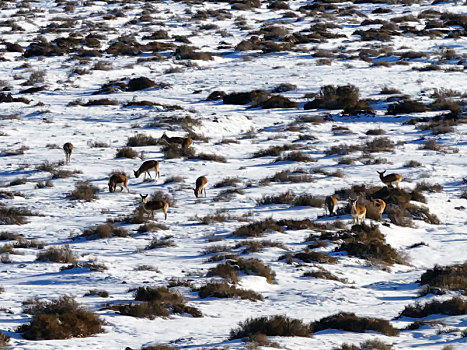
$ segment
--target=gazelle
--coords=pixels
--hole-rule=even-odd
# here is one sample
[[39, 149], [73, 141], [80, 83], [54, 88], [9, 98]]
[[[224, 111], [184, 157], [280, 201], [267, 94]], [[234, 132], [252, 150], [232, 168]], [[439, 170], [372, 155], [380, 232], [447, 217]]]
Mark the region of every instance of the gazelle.
[[149, 160], [144, 162], [143, 163], [139, 168], [138, 170], [133, 172], [136, 178], [138, 178], [142, 172], [143, 174], [144, 172], [144, 179], [146, 179], [146, 173], [151, 178], [152, 178], [149, 171], [154, 170], [155, 174], [155, 177], [160, 177], [159, 170], [159, 165], [160, 165], [159, 161], [153, 160]]
[[187, 149], [191, 147], [193, 143], [193, 141], [191, 138], [187, 137], [188, 138], [180, 137], [168, 137], [165, 132], [164, 133], [161, 137], [161, 140], [165, 141], [168, 144], [177, 144], [181, 145], [182, 148]]
[[71, 155], [74, 147], [73, 146], [71, 143], [68, 142], [63, 145], [63, 149], [65, 153], [66, 157], [66, 163], [70, 163]]
[[334, 212], [337, 208], [338, 200], [335, 196], [327, 196], [325, 199], [325, 209], [326, 213], [329, 213], [329, 216], [332, 216]]
[[377, 171], [381, 180], [384, 184], [388, 186], [393, 187], [394, 183], [396, 186], [397, 187], [399, 187], [399, 183], [402, 179], [402, 176], [396, 173], [393, 173], [386, 175], [383, 174], [387, 171], [386, 170], [382, 172]]
[[379, 217], [381, 218], [386, 206], [386, 203], [381, 199], [376, 199], [374, 200], [373, 201], [373, 205], [378, 209]]
[[113, 174], [110, 178], [108, 184], [110, 193], [111, 192], [115, 192], [117, 186], [121, 187], [121, 191], [122, 193], [124, 186], [127, 190], [129, 194], [128, 180], [127, 176], [123, 174]]
[[168, 202], [164, 200], [160, 200], [150, 201], [147, 199], [148, 195], [142, 195], [140, 194], [142, 200], [143, 206], [142, 205], [143, 210], [149, 213], [151, 213], [151, 218], [154, 219], [154, 211], [163, 211], [165, 215], [165, 220], [167, 220], [167, 214], [169, 206]]
[[194, 189], [194, 193], [197, 199], [202, 193], [204, 188], [204, 193], [206, 198], [206, 190], [205, 188], [208, 182], [207, 178], [205, 176], [201, 176], [197, 178], [196, 183], [196, 188]]
[[360, 225], [365, 222], [366, 212], [366, 207], [363, 205], [358, 205], [357, 207], [357, 202], [359, 198], [358, 197], [355, 199], [350, 199], [351, 207], [351, 213], [353, 220], [353, 224]]

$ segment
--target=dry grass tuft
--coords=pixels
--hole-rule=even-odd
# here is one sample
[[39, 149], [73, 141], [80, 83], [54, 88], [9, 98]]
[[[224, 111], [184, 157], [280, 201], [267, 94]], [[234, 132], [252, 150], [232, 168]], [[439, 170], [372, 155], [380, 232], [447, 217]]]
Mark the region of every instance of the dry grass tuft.
[[254, 301], [263, 300], [263, 298], [260, 294], [250, 290], [241, 289], [234, 286], [232, 286], [225, 282], [211, 282], [199, 288], [198, 293], [201, 298], [213, 297], [220, 298], [235, 298], [246, 299]]
[[250, 318], [241, 323], [240, 321], [238, 328], [230, 330], [230, 339], [240, 339], [253, 336], [257, 334], [263, 334], [267, 336], [284, 336], [291, 337], [289, 336], [310, 337], [310, 328], [303, 321], [296, 319], [292, 319], [286, 316], [280, 315], [273, 316], [266, 316], [255, 318]]

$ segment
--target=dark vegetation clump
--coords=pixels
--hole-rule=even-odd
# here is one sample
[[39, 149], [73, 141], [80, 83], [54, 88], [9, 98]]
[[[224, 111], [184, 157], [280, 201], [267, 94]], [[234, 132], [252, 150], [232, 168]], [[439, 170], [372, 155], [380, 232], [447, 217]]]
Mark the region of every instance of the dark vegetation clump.
[[305, 277], [315, 278], [320, 279], [332, 280], [337, 281], [343, 283], [347, 283], [347, 279], [345, 278], [340, 278], [336, 276], [330, 272], [322, 268], [321, 269], [314, 271], [308, 271], [304, 272], [302, 276]]
[[343, 243], [338, 246], [334, 251], [346, 251], [350, 255], [369, 260], [377, 264], [380, 263], [388, 265], [391, 265], [395, 263], [402, 264], [407, 264], [405, 257], [403, 256], [388, 244], [386, 242], [383, 234], [379, 231], [378, 226], [373, 225], [369, 226], [365, 225], [356, 225], [353, 226], [349, 236], [345, 239]]
[[319, 263], [336, 264], [338, 261], [338, 259], [326, 253], [312, 251], [307, 248], [302, 252], [294, 253], [295, 254], [290, 253], [280, 256], [278, 260], [284, 260], [288, 263], [292, 263], [297, 261], [301, 261], [307, 263], [312, 263], [316, 262]]
[[225, 95], [222, 99], [224, 104], [243, 105], [247, 104], [258, 105], [268, 100], [272, 96], [267, 91], [263, 90], [253, 90], [249, 92], [241, 92], [233, 93]]
[[260, 107], [264, 109], [285, 108], [298, 108], [298, 103], [289, 99], [289, 98], [279, 95], [276, 95], [272, 96], [268, 99], [256, 105], [251, 106], [254, 107]]
[[6, 335], [2, 332], [0, 332], [0, 347], [3, 348], [7, 346], [8, 346], [9, 340], [10, 342], [10, 337]]
[[362, 342], [360, 345], [356, 345], [345, 343], [344, 343], [339, 347], [334, 347], [333, 350], [387, 350], [392, 350], [393, 346], [389, 344], [387, 344], [377, 339], [373, 339]]
[[253, 252], [259, 252], [263, 251], [264, 248], [269, 247], [274, 247], [286, 250], [288, 249], [281, 243], [268, 240], [247, 240], [237, 243], [234, 247], [235, 249], [243, 247], [242, 254], [245, 254]]
[[370, 113], [374, 113], [374, 111], [363, 101], [359, 99], [359, 89], [353, 85], [337, 86], [328, 85], [321, 88], [317, 96], [312, 101], [308, 102], [304, 105], [304, 110], [313, 109], [342, 109], [347, 114]]
[[281, 183], [286, 182], [296, 183], [305, 182], [314, 182], [314, 178], [310, 175], [298, 173], [299, 172], [296, 173], [292, 171], [287, 170], [283, 170], [283, 171], [278, 172], [271, 177], [262, 180], [262, 182], [270, 181], [271, 182], [279, 182]]
[[429, 111], [429, 108], [422, 103], [420, 102], [408, 99], [406, 99], [395, 103], [388, 106], [387, 114], [394, 115], [399, 114], [420, 113], [424, 112]]
[[75, 184], [75, 188], [68, 196], [68, 198], [75, 200], [80, 200], [89, 201], [87, 202], [94, 200], [98, 198], [96, 194], [96, 193], [100, 192], [98, 188], [87, 181], [80, 181]]
[[122, 148], [117, 150], [116, 157], [117, 158], [128, 158], [133, 159], [138, 157], [138, 152], [137, 152], [130, 147], [124, 147]]
[[173, 144], [163, 145], [162, 149], [164, 156], [165, 159], [183, 158], [192, 159], [196, 159], [197, 155], [193, 148], [180, 147], [179, 145]]
[[145, 248], [145, 250], [157, 249], [159, 248], [172, 247], [176, 246], [176, 245], [173, 240], [172, 240], [168, 238], [162, 238], [160, 239], [155, 239], [150, 242]]
[[40, 301], [36, 299], [24, 308], [24, 312], [32, 315], [31, 323], [20, 326], [17, 331], [27, 340], [67, 339], [74, 337], [87, 337], [99, 333], [103, 331], [102, 327], [103, 323], [96, 314], [83, 308], [70, 296], [61, 296], [58, 300], [48, 301]]
[[275, 159], [275, 162], [287, 161], [298, 162], [316, 162], [316, 160], [300, 151], [293, 151], [288, 153], [280, 155], [279, 157]]
[[434, 294], [443, 294], [449, 291], [460, 291], [463, 295], [467, 295], [467, 263], [461, 263], [452, 265], [444, 266], [435, 265], [432, 269], [428, 269], [425, 273], [423, 273], [420, 279], [420, 284], [422, 287], [423, 294], [433, 293]]
[[39, 214], [32, 213], [29, 209], [22, 207], [9, 207], [4, 205], [0, 203], [0, 225], [22, 225], [28, 222], [26, 218], [28, 216], [36, 216]]
[[283, 151], [295, 150], [299, 147], [297, 145], [287, 144], [283, 144], [285, 145], [277, 146], [272, 146], [266, 149], [262, 149], [258, 151], [253, 154], [253, 158], [256, 158], [268, 156], [280, 156]]
[[320, 197], [316, 197], [312, 195], [308, 194], [295, 195], [295, 193], [289, 190], [289, 191], [275, 195], [265, 195], [260, 199], [256, 200], [258, 205], [281, 204], [288, 204], [292, 206], [308, 206], [320, 208], [324, 206], [324, 199]]
[[211, 282], [199, 288], [198, 292], [201, 299], [202, 298], [212, 297], [221, 298], [235, 298], [246, 299], [254, 301], [263, 300], [263, 298], [260, 294], [250, 290], [241, 289], [234, 286], [232, 286], [225, 282]]
[[159, 140], [149, 135], [141, 134], [137, 134], [128, 138], [126, 146], [131, 147], [151, 146], [159, 144]]
[[410, 305], [406, 306], [399, 316], [400, 317], [404, 316], [408, 317], [417, 318], [422, 318], [433, 314], [454, 315], [464, 315], [467, 311], [467, 301], [461, 297], [453, 297], [453, 298], [443, 301], [434, 300], [430, 302], [425, 303], [424, 305], [417, 303], [414, 305]]
[[170, 290], [166, 287], [138, 287], [135, 291], [135, 300], [142, 303], [135, 303], [115, 305], [111, 307], [121, 313], [119, 314], [137, 317], [142, 317], [152, 319], [156, 317], [167, 317], [171, 314], [189, 314], [194, 317], [202, 317], [201, 313], [198, 309], [186, 305], [186, 301], [182, 294]]
[[77, 258], [69, 246], [67, 245], [61, 247], [51, 247], [44, 251], [37, 254], [36, 261], [48, 261], [53, 262], [73, 264], [77, 262]]
[[129, 80], [127, 88], [128, 91], [137, 91], [146, 89], [154, 87], [157, 85], [155, 82], [148, 78], [144, 77], [137, 77], [139, 78], [134, 78]]
[[284, 232], [283, 228], [279, 225], [272, 219], [264, 219], [266, 220], [251, 223], [240, 227], [236, 229], [233, 233], [234, 236], [243, 237], [262, 237], [265, 232], [269, 232], [273, 231], [282, 233]]
[[175, 58], [181, 60], [202, 60], [206, 61], [211, 60], [213, 59], [213, 55], [207, 52], [196, 52], [193, 47], [187, 46], [188, 45], [184, 45], [177, 47], [177, 48], [175, 52]]
[[219, 264], [214, 267], [209, 269], [207, 276], [218, 276], [223, 278], [227, 280], [232, 283], [238, 283], [239, 278], [238, 271], [242, 272], [248, 275], [254, 275], [261, 276], [265, 277], [268, 283], [272, 283], [275, 278], [275, 272], [273, 271], [260, 260], [252, 258], [252, 259], [235, 258]]
[[357, 316], [353, 313], [340, 312], [340, 313], [332, 315], [311, 323], [310, 327], [313, 333], [328, 329], [337, 329], [354, 332], [376, 331], [388, 336], [396, 336], [399, 334], [399, 330], [395, 328], [386, 320], [375, 318]]
[[282, 315], [277, 315], [273, 316], [266, 316], [255, 318], [250, 318], [241, 323], [240, 321], [238, 328], [230, 330], [230, 339], [240, 339], [252, 336], [258, 334], [263, 334], [267, 336], [284, 336], [291, 337], [289, 336], [309, 337], [311, 332], [309, 326], [302, 321], [297, 319], [293, 319]]
[[85, 229], [79, 237], [83, 237], [87, 239], [102, 239], [116, 237], [128, 237], [129, 235], [128, 231], [121, 227], [116, 226], [111, 223], [106, 223], [89, 228]]
[[104, 290], [92, 289], [93, 290], [89, 290], [86, 294], [85, 292], [84, 296], [98, 296], [104, 298], [108, 298], [109, 296], [109, 292]]

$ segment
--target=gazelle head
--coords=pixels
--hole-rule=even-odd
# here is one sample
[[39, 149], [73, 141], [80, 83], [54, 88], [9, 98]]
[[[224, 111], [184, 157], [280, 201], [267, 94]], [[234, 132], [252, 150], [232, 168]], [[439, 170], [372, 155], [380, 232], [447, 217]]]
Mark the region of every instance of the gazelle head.
[[138, 171], [133, 171], [134, 173], [135, 178], [138, 178], [139, 176], [140, 175]]
[[147, 203], [148, 201], [148, 194], [144, 195], [140, 194], [141, 199], [143, 203]]

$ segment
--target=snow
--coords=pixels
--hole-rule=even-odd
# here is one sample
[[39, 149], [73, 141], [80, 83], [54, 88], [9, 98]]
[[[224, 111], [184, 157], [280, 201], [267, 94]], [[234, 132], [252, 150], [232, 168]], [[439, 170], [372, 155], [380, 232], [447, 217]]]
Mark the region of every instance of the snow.
[[[210, 92], [221, 89], [228, 93], [272, 88], [281, 83], [294, 83], [298, 89], [282, 94], [303, 104], [305, 93], [318, 92], [320, 86], [353, 84], [359, 88], [361, 97], [384, 100], [378, 92], [384, 87], [394, 87], [417, 100], [428, 101], [434, 87], [465, 91], [465, 71], [412, 71], [431, 62], [442, 48], [454, 48], [459, 55], [467, 55], [465, 36], [457, 39], [399, 36], [393, 38], [394, 52], [408, 50], [430, 52], [430, 56], [407, 66], [373, 67], [361, 60], [335, 60], [329, 65], [319, 65], [309, 51], [313, 46], [330, 50], [346, 44], [355, 51], [375, 43], [361, 42], [351, 35], [359, 22], [352, 16], [340, 20], [344, 28], [331, 30], [347, 37], [318, 44], [303, 44], [303, 52], [272, 53], [245, 60], [241, 56], [255, 54], [233, 51], [209, 61], [196, 61], [197, 66], [185, 67], [173, 58], [160, 62], [137, 62], [137, 57], [104, 55], [79, 65], [66, 56], [22, 58], [21, 54], [4, 52], [0, 64], [1, 80], [11, 87], [13, 95], [31, 99], [31, 104], [0, 103], [0, 151], [29, 147], [22, 155], [0, 157], [0, 191], [18, 191], [26, 197], [1, 198], [1, 204], [26, 207], [41, 215], [29, 217], [26, 225], [1, 225], [0, 230], [21, 234], [51, 246], [69, 245], [82, 262], [95, 261], [106, 265], [108, 270], [92, 272], [84, 268], [60, 271], [61, 263], [36, 262], [37, 249], [14, 249], [19, 254], [10, 254], [11, 263], [1, 264], [0, 329], [12, 338], [10, 343], [13, 349], [109, 349], [136, 348], [160, 342], [191, 349], [217, 347], [245, 349], [245, 342], [227, 340], [230, 330], [249, 317], [282, 314], [309, 322], [342, 311], [389, 320], [402, 329], [412, 322], [408, 319], [394, 320], [405, 306], [430, 297], [418, 298], [418, 280], [427, 267], [465, 262], [467, 248], [465, 207], [467, 202], [459, 196], [466, 188], [467, 124], [459, 124], [454, 132], [437, 136], [402, 123], [414, 116], [434, 116], [433, 112], [410, 115], [386, 116], [387, 103], [379, 101], [376, 116], [341, 116], [338, 111], [331, 111], [334, 122], [304, 125], [299, 133], [288, 130], [288, 125], [300, 116], [319, 116], [330, 111], [294, 109], [264, 110], [204, 101]], [[350, 281], [346, 283], [301, 277], [315, 264], [289, 265], [277, 259], [284, 251], [276, 247], [244, 256], [260, 258], [277, 273], [275, 284], [269, 284], [259, 276], [241, 276], [239, 286], [262, 293], [265, 301], [208, 298], [202, 299], [187, 287], [176, 287], [186, 296], [189, 305], [201, 309], [202, 318], [179, 315], [151, 320], [120, 315], [103, 307], [106, 303], [133, 302], [132, 287], [166, 285], [171, 278], [190, 279], [197, 287], [210, 280], [205, 273], [217, 263], [207, 262], [202, 250], [216, 243], [233, 245], [242, 239], [229, 235], [245, 222], [234, 220], [202, 226], [196, 219], [223, 209], [232, 216], [258, 220], [267, 218], [316, 219], [324, 213], [324, 209], [283, 205], [256, 206], [257, 198], [292, 190], [297, 194], [327, 195], [355, 184], [382, 185], [375, 171], [384, 169], [402, 174], [401, 188], [410, 189], [421, 181], [443, 185], [442, 193], [426, 193], [428, 208], [440, 218], [441, 225], [431, 225], [417, 219], [413, 228], [379, 225], [389, 245], [408, 254], [410, 265], [393, 265], [388, 270], [340, 253], [338, 265], [323, 264], [323, 268]], [[127, 23], [142, 13], [140, 4], [124, 12], [129, 16], [105, 22], [116, 31], [107, 35], [112, 40], [121, 35], [163, 29], [174, 35], [185, 35], [203, 51], [215, 52], [221, 39], [235, 46], [246, 36], [234, 23], [235, 16], [244, 16], [253, 31], [263, 23], [280, 19], [281, 12], [269, 11], [263, 3], [261, 10], [232, 11], [232, 19], [211, 21], [232, 35], [224, 37], [211, 31], [200, 31], [186, 10], [189, 6], [178, 1], [150, 2], [159, 11], [152, 14], [155, 21], [166, 22], [166, 26], [152, 25], [142, 28]], [[91, 337], [62, 340], [26, 341], [14, 330], [31, 319], [22, 312], [22, 302], [33, 297], [50, 299], [72, 294], [80, 304], [96, 312], [106, 323], [105, 332]], [[147, 127], [149, 123], [167, 118], [188, 116], [201, 122], [193, 131], [210, 139], [207, 143], [194, 141], [195, 152], [223, 155], [228, 163], [164, 158], [160, 146], [133, 147], [146, 158], [161, 160], [161, 179], [149, 183], [133, 177], [133, 171], [141, 165], [142, 159], [115, 159], [116, 150], [126, 145], [128, 137], [141, 133], [159, 138], [165, 130], [171, 136], [184, 136], [184, 130], [167, 122], [161, 127]], [[358, 333], [326, 329], [310, 338], [272, 337], [284, 349], [329, 349], [344, 342], [358, 344], [367, 339], [379, 339], [399, 349], [417, 348], [438, 349], [450, 344], [459, 350], [467, 345], [458, 332], [437, 334], [437, 328], [423, 327], [414, 331], [404, 331], [396, 338], [372, 332]], [[135, 233], [139, 225], [124, 225], [134, 237], [93, 240], [73, 239], [87, 228], [131, 213], [139, 204], [141, 195], [159, 190], [171, 194], [176, 202], [165, 223], [162, 213], [156, 213], [156, 220], [170, 228], [150, 233]], [[337, 165], [337, 158], [323, 153], [332, 145], [362, 143], [368, 129], [383, 128], [392, 142], [402, 142], [393, 153], [373, 154], [388, 160], [387, 164], [365, 165], [359, 161], [360, 152], [349, 156], [357, 160], [354, 165]], [[2, 31], [3, 40], [27, 46], [54, 17], [65, 15], [54, 1], [36, 1], [29, 4], [44, 11], [33, 16], [14, 19], [26, 32]], [[274, 162], [275, 157], [252, 158], [252, 153], [273, 145], [289, 144], [301, 134], [313, 134], [318, 140], [300, 142], [317, 163]], [[313, 183], [273, 183], [263, 187], [257, 182], [282, 170], [295, 168], [341, 170], [347, 175], [341, 178], [315, 174]], [[140, 76], [170, 84], [169, 88], [101, 95], [91, 95], [107, 81]], [[370, 18], [386, 19], [430, 9], [466, 14], [466, 4], [422, 2], [411, 6], [390, 6], [394, 13], [373, 15], [374, 4], [357, 5]], [[35, 170], [37, 165], [65, 160], [61, 145], [71, 141], [75, 147], [70, 164], [58, 168], [82, 171], [72, 177], [52, 180], [54, 187], [37, 189], [35, 183], [49, 179], [50, 173]], [[284, 243], [293, 252], [301, 251], [311, 230], [288, 231], [284, 233], [267, 233], [264, 238]], [[78, 26], [96, 18], [100, 12], [123, 6], [94, 0], [94, 6], [83, 6], [80, 0], [75, 13], [65, 16], [79, 16]], [[99, 188], [98, 199], [89, 203], [67, 199], [76, 182], [86, 180]], [[227, 201], [212, 200], [224, 189], [213, 185], [227, 177], [240, 177], [245, 194], [237, 194]], [[47, 90], [31, 95], [17, 94], [32, 71], [45, 71]], [[124, 170], [130, 177], [130, 193], [108, 193], [107, 181], [112, 170]], [[133, 98], [184, 107], [182, 111], [163, 111], [159, 108], [125, 108], [120, 106]], [[99, 60], [113, 62], [112, 71], [91, 70], [87, 75], [70, 74], [76, 66], [90, 67]], [[117, 99], [119, 106], [69, 106], [71, 101], [102, 98]], [[433, 139], [457, 151], [444, 153], [419, 149], [424, 139]], [[192, 189], [198, 176], [208, 176], [207, 198], [195, 199]], [[150, 250], [143, 250], [153, 239], [170, 236], [177, 246]], [[448, 317], [437, 315], [449, 326], [466, 330], [466, 315]], [[200, 9], [231, 9], [227, 3], [202, 3], [191, 6], [193, 14]], [[284, 25], [294, 32], [310, 26], [310, 17], [298, 22], [287, 19]], [[6, 3], [0, 13], [3, 22], [15, 14], [14, 3]], [[91, 288], [109, 291], [109, 298], [84, 296]], [[352, 133], [333, 135], [332, 126], [347, 126]], [[182, 176], [186, 182], [163, 184], [170, 176]], [[140, 265], [156, 266], [160, 272], [134, 270]], [[27, 178], [26, 184], [9, 187], [8, 183], [17, 178]], [[92, 141], [106, 142], [109, 148], [90, 148]], [[403, 167], [411, 159], [423, 164], [418, 168]], [[179, 73], [163, 73], [174, 66], [184, 69]], [[290, 1], [292, 10], [308, 2]], [[220, 143], [224, 139], [235, 139], [239, 143]], [[56, 34], [47, 32], [46, 39], [53, 40]], [[208, 243], [211, 236], [224, 240]], [[251, 131], [257, 136], [250, 138], [244, 136]], [[351, 217], [340, 217], [347, 225]], [[418, 242], [427, 244], [407, 249]], [[18, 119], [2, 118], [17, 114]]]

